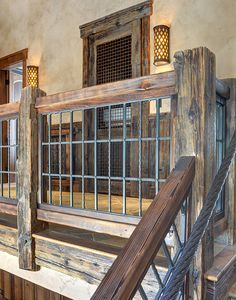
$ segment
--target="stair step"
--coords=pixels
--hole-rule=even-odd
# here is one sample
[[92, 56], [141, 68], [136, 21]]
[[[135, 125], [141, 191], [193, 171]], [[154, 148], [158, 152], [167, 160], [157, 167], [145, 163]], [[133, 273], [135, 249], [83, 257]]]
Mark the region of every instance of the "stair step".
[[231, 288], [229, 292], [229, 299], [233, 300], [236, 299], [236, 282]]

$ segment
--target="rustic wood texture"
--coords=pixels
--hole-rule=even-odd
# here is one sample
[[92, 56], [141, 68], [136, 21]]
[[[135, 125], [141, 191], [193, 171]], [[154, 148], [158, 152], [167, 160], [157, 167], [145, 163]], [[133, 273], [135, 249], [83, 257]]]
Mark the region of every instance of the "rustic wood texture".
[[[196, 174], [192, 191], [192, 201], [193, 205], [192, 210], [192, 223], [194, 223], [203, 205], [203, 201], [206, 195], [215, 174], [216, 151], [215, 147], [216, 133], [216, 97], [215, 56], [206, 48], [196, 48], [196, 49], [177, 52], [175, 55], [176, 60], [175, 65], [178, 97], [176, 114], [173, 121], [174, 125], [174, 148], [175, 162], [182, 155], [196, 155]], [[214, 255], [213, 250], [214, 239], [213, 230], [213, 222], [211, 221], [207, 232], [199, 249], [195, 260], [198, 273], [198, 281], [197, 292], [199, 299], [204, 299], [204, 291], [203, 274], [212, 264]]]
[[0, 202], [0, 213], [8, 214], [11, 215], [15, 215], [16, 217], [17, 213], [17, 206], [16, 204], [12, 204], [8, 203]]
[[0, 251], [3, 251], [13, 255], [17, 256], [17, 231], [16, 218], [13, 216], [8, 215], [4, 214], [0, 214]]
[[160, 191], [155, 198], [148, 210], [131, 236], [123, 250], [111, 267], [91, 299], [132, 299], [145, 275], [147, 270], [158, 251], [183, 202], [184, 198], [189, 190], [194, 177], [194, 167], [195, 161], [194, 157], [182, 157], [178, 162]]
[[130, 101], [135, 101], [147, 98], [166, 96], [170, 96], [175, 94], [175, 72], [173, 71], [147, 76], [131, 79], [85, 88], [75, 91], [66, 92], [38, 98], [35, 105], [39, 112], [47, 112], [70, 109], [88, 108], [100, 105], [112, 104], [116, 102], [119, 103]]
[[139, 19], [143, 17], [150, 16], [152, 13], [152, 6], [153, 0], [149, 0], [136, 5], [135, 5], [123, 10], [114, 13], [94, 21], [84, 24], [80, 26], [80, 34], [81, 38], [83, 38], [96, 33], [106, 30], [111, 30], [115, 28], [120, 27], [136, 19]]
[[37, 97], [46, 95], [45, 93], [36, 88], [28, 87], [22, 91], [19, 113], [19, 141], [18, 164], [18, 195], [19, 199], [18, 204], [18, 239], [19, 261], [19, 267], [23, 269], [32, 270], [36, 268], [34, 260], [34, 242], [32, 238], [32, 235], [36, 230], [40, 228], [39, 223], [36, 219], [37, 196], [38, 186], [38, 122], [37, 113], [35, 107], [35, 102]]
[[91, 230], [95, 232], [106, 233], [111, 235], [118, 236], [126, 238], [130, 237], [131, 233], [135, 230], [135, 225], [128, 224], [124, 223], [118, 223], [104, 220], [100, 219], [96, 219], [83, 216], [68, 214], [38, 209], [37, 212], [37, 219], [46, 222], [50, 222], [56, 224], [64, 225], [73, 227], [87, 230]]
[[[103, 252], [92, 248], [94, 243], [88, 243], [87, 248], [85, 242], [81, 241], [82, 246], [76, 244], [72, 244], [63, 241], [63, 235], [59, 234], [51, 234], [51, 236], [38, 234], [34, 235], [36, 243], [36, 260], [38, 265], [46, 267], [62, 272], [71, 276], [75, 276], [80, 278], [91, 284], [98, 284], [107, 272], [110, 266], [115, 259], [116, 255]], [[76, 243], [75, 239], [73, 243]]]
[[77, 216], [85, 217], [97, 220], [110, 221], [112, 222], [136, 226], [139, 222], [140, 218], [135, 217], [131, 216], [125, 216], [105, 213], [100, 211], [96, 211], [96, 214], [95, 212], [90, 210], [76, 209], [65, 207], [54, 206], [46, 204], [40, 204], [39, 203], [38, 208], [42, 210], [50, 211], [67, 214]]
[[[230, 245], [236, 244], [236, 178], [236, 157], [231, 165], [229, 174], [226, 182], [225, 195], [225, 204], [226, 216], [228, 220], [228, 226], [227, 237]], [[236, 79], [227, 79], [229, 80], [224, 80], [225, 84], [230, 87], [230, 98], [226, 102], [226, 110], [227, 116], [226, 120], [227, 124], [226, 125], [227, 129], [226, 134], [226, 141], [227, 147], [231, 139], [234, 131], [236, 128], [236, 121], [235, 123], [236, 117]]]
[[[128, 74], [123, 73], [124, 78], [133, 78], [150, 74], [150, 16], [152, 13], [152, 1], [146, 1], [146, 2], [133, 6], [110, 15], [81, 26], [80, 28], [81, 32], [81, 36], [83, 39], [83, 87], [92, 86], [98, 84], [97, 71], [97, 46], [109, 42], [117, 40], [123, 37], [131, 36], [131, 51], [132, 55], [130, 59], [130, 62], [132, 66], [132, 74]], [[113, 75], [118, 74], [121, 76], [120, 69], [112, 68]], [[106, 60], [110, 60], [108, 56]]]
[[16, 117], [18, 115], [19, 109], [20, 104], [17, 101], [16, 103], [12, 103], [2, 104], [0, 107], [0, 120], [4, 120], [9, 118]]

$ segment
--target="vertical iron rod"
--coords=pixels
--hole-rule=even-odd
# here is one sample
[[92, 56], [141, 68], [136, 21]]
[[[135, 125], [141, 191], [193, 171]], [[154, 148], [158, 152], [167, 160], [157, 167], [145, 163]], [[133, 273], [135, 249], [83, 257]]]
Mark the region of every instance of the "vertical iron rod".
[[73, 172], [73, 149], [72, 145], [73, 131], [73, 118], [72, 111], [70, 111], [70, 207], [73, 207], [73, 180], [72, 176]]
[[109, 139], [108, 148], [108, 179], [108, 211], [111, 212], [111, 106], [109, 106], [109, 134], [108, 141]]
[[48, 164], [49, 180], [49, 204], [52, 204], [52, 186], [51, 169], [51, 115], [49, 112], [48, 117]]
[[140, 118], [139, 127], [139, 161], [139, 215], [141, 218], [142, 214], [142, 102], [139, 102], [139, 114]]
[[156, 99], [156, 132], [156, 152], [155, 150], [156, 156], [156, 172], [155, 170], [156, 176], [156, 194], [159, 190], [159, 137], [160, 119], [160, 104], [159, 99]]
[[82, 207], [84, 210], [85, 206], [85, 188], [84, 175], [85, 169], [84, 171], [85, 167], [84, 162], [85, 157], [84, 152], [84, 130], [85, 126], [84, 122], [85, 122], [84, 114], [84, 110], [82, 110]]
[[0, 169], [1, 173], [0, 173], [1, 189], [1, 196], [3, 196], [3, 176], [2, 172], [3, 170], [2, 155], [2, 148], [3, 150], [2, 145], [3, 143], [2, 138], [2, 121], [0, 121], [0, 147], [1, 145], [0, 150]]
[[95, 201], [94, 206], [95, 210], [98, 210], [98, 202], [97, 185], [97, 108], [95, 108], [94, 111], [94, 203]]
[[126, 173], [126, 104], [123, 104], [123, 202], [122, 213], [125, 214], [126, 214], [126, 179], [125, 181]]
[[62, 178], [61, 174], [62, 170], [62, 159], [61, 142], [61, 132], [62, 134], [61, 128], [62, 118], [62, 114], [60, 111], [59, 116], [59, 202], [61, 207], [62, 205]]

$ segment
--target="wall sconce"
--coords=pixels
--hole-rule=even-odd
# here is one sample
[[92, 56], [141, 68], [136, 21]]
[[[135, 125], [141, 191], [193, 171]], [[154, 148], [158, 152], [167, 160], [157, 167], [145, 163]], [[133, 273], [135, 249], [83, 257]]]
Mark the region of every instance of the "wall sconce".
[[38, 87], [39, 82], [38, 75], [38, 68], [37, 66], [29, 65], [31, 66], [27, 66], [27, 86]]
[[154, 65], [156, 66], [164, 64], [170, 63], [170, 29], [168, 26], [164, 25], [158, 25], [153, 28], [154, 32]]

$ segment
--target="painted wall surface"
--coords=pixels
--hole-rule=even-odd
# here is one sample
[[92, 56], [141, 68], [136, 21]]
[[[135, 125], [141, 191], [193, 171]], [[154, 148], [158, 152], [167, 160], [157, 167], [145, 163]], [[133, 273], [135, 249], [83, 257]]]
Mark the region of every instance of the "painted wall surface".
[[[68, 90], [77, 89], [82, 86], [82, 42], [79, 29], [80, 25], [116, 11], [141, 2], [140, 0], [119, 0], [113, 1], [105, 0], [0, 0], [0, 57], [25, 48], [29, 47], [29, 58], [28, 63], [39, 65], [40, 69], [40, 88], [44, 90], [49, 94]], [[151, 19], [151, 37], [153, 38], [152, 29], [155, 25], [163, 23], [171, 25], [171, 55], [178, 50], [202, 46], [207, 46], [217, 55], [217, 74], [219, 78], [236, 77], [236, 36], [235, 32], [236, 24], [236, 0], [230, 0], [154, 0], [154, 13]], [[151, 72], [165, 71], [172, 66], [156, 68], [151, 64]], [[153, 54], [153, 41], [150, 48]]]

